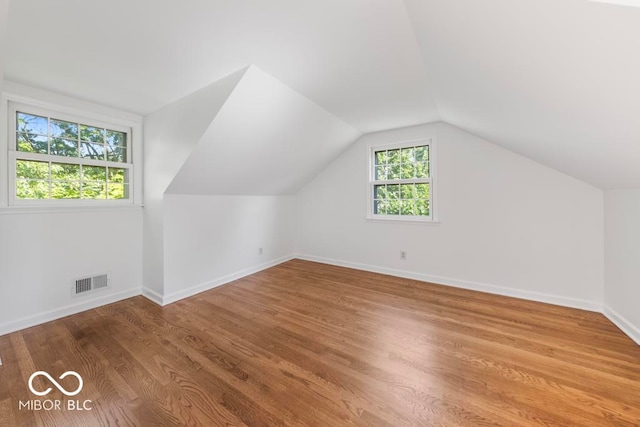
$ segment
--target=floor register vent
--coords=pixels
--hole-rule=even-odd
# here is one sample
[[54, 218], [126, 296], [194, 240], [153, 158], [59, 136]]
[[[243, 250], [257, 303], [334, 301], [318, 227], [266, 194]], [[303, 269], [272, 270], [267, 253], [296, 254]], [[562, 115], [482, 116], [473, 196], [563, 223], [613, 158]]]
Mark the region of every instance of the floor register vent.
[[76, 279], [74, 286], [72, 289], [73, 296], [80, 295], [108, 287], [108, 274], [102, 274]]

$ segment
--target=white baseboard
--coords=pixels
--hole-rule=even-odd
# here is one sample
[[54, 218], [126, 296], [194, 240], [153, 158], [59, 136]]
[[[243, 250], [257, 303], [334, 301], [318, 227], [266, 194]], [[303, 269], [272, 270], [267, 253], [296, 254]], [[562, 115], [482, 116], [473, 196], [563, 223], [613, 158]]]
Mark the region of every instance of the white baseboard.
[[602, 312], [608, 319], [628, 336], [637, 344], [640, 345], [640, 330], [625, 318], [612, 309], [612, 308], [605, 304]]
[[602, 308], [601, 304], [597, 302], [579, 299], [511, 288], [470, 281], [446, 277], [425, 274], [376, 266], [353, 262], [320, 257], [309, 255], [300, 254], [295, 258], [311, 261], [389, 275], [460, 288], [477, 291], [529, 300], [597, 312], [601, 312]]
[[155, 291], [145, 287], [137, 288], [116, 293], [107, 294], [57, 309], [11, 321], [0, 325], [0, 336], [58, 319], [139, 295], [143, 296], [156, 304], [163, 306], [244, 277], [293, 259], [295, 255], [288, 255], [223, 277], [212, 281], [191, 287], [182, 291], [171, 294], [164, 297]]
[[141, 290], [141, 295], [148, 299], [149, 300], [159, 305], [163, 305], [162, 302], [163, 298], [161, 294], [157, 293], [157, 292], [143, 286]]
[[640, 346], [640, 330], [630, 322], [610, 307], [596, 302], [504, 287], [469, 281], [387, 268], [365, 264], [300, 254], [286, 256], [201, 284], [189, 288], [163, 297], [158, 293], [145, 287], [133, 289], [105, 295], [50, 311], [9, 322], [0, 325], [0, 336], [112, 303], [142, 294], [146, 298], [159, 305], [163, 306], [208, 290], [272, 267], [295, 258], [316, 262], [411, 279], [466, 289], [519, 298], [602, 313], [636, 343]]
[[70, 304], [64, 307], [5, 323], [0, 325], [0, 336], [44, 323], [55, 320], [112, 303], [139, 295], [140, 295], [140, 288], [133, 289], [104, 295], [80, 302], [81, 303]]
[[[295, 255], [287, 255], [262, 264], [239, 271], [211, 281], [193, 286], [181, 291], [172, 293], [161, 298], [162, 300], [161, 305], [167, 305], [183, 299], [231, 282], [277, 265], [295, 258]], [[160, 295], [153, 293], [158, 297], [160, 297]]]

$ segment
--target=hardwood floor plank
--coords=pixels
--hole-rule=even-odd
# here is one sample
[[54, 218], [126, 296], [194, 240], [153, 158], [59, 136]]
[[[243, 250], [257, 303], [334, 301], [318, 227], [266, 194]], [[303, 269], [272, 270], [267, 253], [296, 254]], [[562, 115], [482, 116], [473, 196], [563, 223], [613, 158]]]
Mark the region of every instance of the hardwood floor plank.
[[[363, 357], [353, 358], [352, 353], [362, 356], [367, 352], [361, 349], [356, 351], [336, 349], [332, 348], [328, 342], [319, 335], [321, 345], [306, 339], [306, 337], [287, 334], [281, 339], [277, 337], [270, 337], [270, 341], [275, 342], [282, 340], [288, 343], [287, 353], [291, 352], [293, 344], [302, 354], [295, 359], [310, 359], [319, 354], [326, 358], [345, 366], [345, 371], [340, 375], [351, 374], [360, 374], [363, 378], [376, 380], [375, 385], [383, 391], [400, 384], [427, 395], [431, 393], [421, 389], [419, 384], [411, 383], [407, 384], [409, 378], [413, 376], [415, 372], [400, 376], [396, 366], [394, 373], [390, 373], [385, 370], [381, 370], [370, 364]], [[427, 412], [430, 416], [424, 419], [418, 418], [414, 419], [411, 424], [421, 424], [425, 422], [434, 423], [439, 417], [441, 408], [437, 407], [441, 400], [434, 399]], [[395, 400], [394, 404], [408, 411], [414, 411], [413, 402], [407, 402], [405, 394], [387, 394], [385, 398]], [[214, 311], [221, 314], [225, 311], [223, 306], [217, 306]], [[466, 402], [459, 401], [460, 408], [470, 405]], [[374, 354], [373, 360], [380, 360]], [[371, 389], [372, 385], [368, 384], [366, 388]], [[436, 396], [440, 393], [435, 390]], [[274, 330], [279, 331], [278, 326]]]
[[[139, 296], [2, 337], [0, 337], [0, 426], [114, 425], [119, 426], [186, 425], [219, 426], [241, 425], [262, 426], [398, 426], [402, 425], [461, 426], [640, 426], [640, 348], [600, 314], [298, 260], [297, 259], [162, 308]], [[39, 399], [28, 391], [27, 382], [34, 370], [48, 370], [55, 377], [70, 369], [80, 372], [85, 384], [79, 398], [92, 400], [93, 411], [33, 411], [19, 408], [19, 400]], [[40, 391], [52, 385], [41, 376], [33, 382]], [[66, 399], [57, 388], [45, 398]], [[60, 381], [73, 389], [74, 378]]]

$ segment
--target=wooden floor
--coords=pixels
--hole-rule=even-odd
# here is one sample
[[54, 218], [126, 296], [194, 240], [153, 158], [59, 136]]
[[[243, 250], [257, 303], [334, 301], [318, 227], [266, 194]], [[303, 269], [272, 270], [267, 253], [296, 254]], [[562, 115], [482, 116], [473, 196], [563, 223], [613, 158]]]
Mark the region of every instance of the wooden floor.
[[[309, 425], [322, 426], [361, 425], [480, 426], [485, 425], [640, 426], [640, 348], [600, 314], [446, 287], [296, 260], [163, 308], [138, 297], [0, 337], [0, 426], [196, 425]], [[37, 389], [55, 388], [45, 399], [92, 401], [93, 411], [31, 411], [19, 408], [19, 402], [37, 398], [27, 390], [28, 378], [38, 369], [55, 376], [72, 369], [84, 377], [84, 389], [76, 397], [66, 397], [41, 376], [33, 382]], [[76, 379], [67, 378], [59, 382], [69, 390], [76, 388]]]

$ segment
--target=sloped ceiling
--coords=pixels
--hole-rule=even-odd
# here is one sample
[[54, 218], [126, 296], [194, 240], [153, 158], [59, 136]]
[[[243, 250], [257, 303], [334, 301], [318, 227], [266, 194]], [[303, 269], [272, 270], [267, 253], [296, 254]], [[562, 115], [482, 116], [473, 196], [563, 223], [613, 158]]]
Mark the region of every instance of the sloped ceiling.
[[76, 0], [10, 0], [5, 78], [139, 113], [154, 111], [251, 63], [360, 131], [368, 132], [439, 120], [448, 122], [544, 164], [602, 188], [639, 188], [640, 180], [640, 8], [616, 5], [634, 0], [378, 0], [305, 1], [293, 0], [135, 0], [86, 1]]
[[355, 127], [366, 132], [421, 123], [437, 119], [431, 88], [405, 8], [400, 0], [341, 0], [319, 1], [282, 0], [119, 0], [97, 1], [69, 0], [11, 0], [9, 28], [10, 42], [7, 58], [6, 78], [142, 114], [146, 114], [198, 90], [249, 64], [254, 64]]
[[293, 194], [313, 177], [330, 161], [360, 136], [360, 132], [256, 67], [251, 65], [245, 73], [167, 189], [166, 193], [179, 194], [248, 195], [272, 195]]
[[145, 145], [144, 166], [145, 184], [144, 188], [145, 202], [148, 206], [150, 201], [161, 201], [166, 190], [187, 159], [192, 155], [193, 151], [244, 75], [249, 67], [245, 67], [197, 91], [146, 116], [144, 120], [144, 131]]
[[633, 7], [640, 7], [640, 0], [590, 0], [592, 1], [611, 4], [618, 5]]
[[422, 50], [427, 69], [435, 87], [439, 113], [443, 120], [570, 175], [604, 188], [640, 187], [640, 9], [581, 0], [453, 0], [439, 1], [405, 0]]

